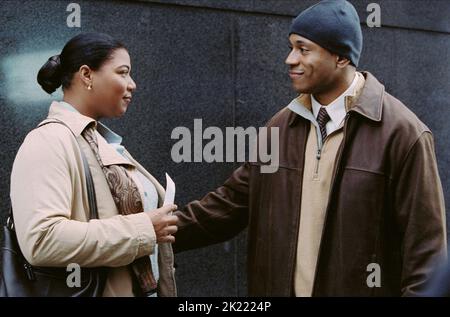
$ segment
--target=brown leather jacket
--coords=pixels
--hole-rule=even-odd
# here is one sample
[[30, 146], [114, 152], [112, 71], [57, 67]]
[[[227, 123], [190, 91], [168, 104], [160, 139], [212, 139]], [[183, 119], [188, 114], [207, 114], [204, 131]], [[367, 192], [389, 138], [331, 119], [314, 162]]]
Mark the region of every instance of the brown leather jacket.
[[[364, 72], [365, 85], [359, 98], [347, 114], [344, 129], [344, 139], [337, 154], [314, 282], [313, 296], [383, 296], [420, 295], [437, 261], [446, 255], [445, 211], [442, 188], [439, 178], [432, 135], [428, 128], [398, 100], [384, 91], [384, 87], [371, 73]], [[234, 236], [248, 226], [248, 288], [250, 296], [292, 296], [297, 243], [300, 217], [301, 190], [306, 142], [310, 128], [310, 122], [285, 107], [270, 120], [268, 127], [279, 127], [280, 140], [279, 157], [280, 165], [277, 173], [260, 173], [260, 163], [246, 163], [236, 170], [223, 185], [200, 200], [189, 203], [182, 212], [178, 212], [180, 223], [174, 246], [176, 252], [224, 241]], [[367, 287], [367, 278], [370, 273], [366, 267], [371, 263], [378, 263], [381, 269], [381, 287]]]

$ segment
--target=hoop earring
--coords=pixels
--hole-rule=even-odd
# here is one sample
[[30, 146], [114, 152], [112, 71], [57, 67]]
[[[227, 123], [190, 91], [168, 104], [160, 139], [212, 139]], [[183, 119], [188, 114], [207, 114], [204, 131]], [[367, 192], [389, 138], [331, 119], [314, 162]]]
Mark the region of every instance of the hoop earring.
[[87, 88], [88, 90], [92, 90], [92, 84], [89, 84]]

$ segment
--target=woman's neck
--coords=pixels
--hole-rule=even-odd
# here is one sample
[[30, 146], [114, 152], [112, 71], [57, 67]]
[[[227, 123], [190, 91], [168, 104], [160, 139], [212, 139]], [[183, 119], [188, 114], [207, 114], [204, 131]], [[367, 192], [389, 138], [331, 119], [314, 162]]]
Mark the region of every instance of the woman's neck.
[[68, 103], [72, 106], [80, 113], [85, 116], [89, 117], [97, 121], [99, 119], [98, 115], [96, 115], [90, 106], [84, 101], [82, 97], [68, 93], [64, 93], [63, 100], [63, 101]]

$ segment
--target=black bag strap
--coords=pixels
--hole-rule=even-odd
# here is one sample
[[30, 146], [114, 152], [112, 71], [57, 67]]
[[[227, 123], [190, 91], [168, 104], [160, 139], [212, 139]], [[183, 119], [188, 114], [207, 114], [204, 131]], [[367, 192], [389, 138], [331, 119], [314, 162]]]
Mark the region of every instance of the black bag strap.
[[[78, 142], [77, 138], [73, 132], [63, 121], [56, 119], [52, 119], [45, 120], [38, 125], [38, 128], [47, 124], [54, 123], [62, 124], [68, 128], [77, 141], [81, 155], [83, 163], [84, 170], [86, 183], [87, 187], [88, 201], [90, 212], [90, 219], [98, 219], [98, 210], [97, 205], [96, 194], [93, 180], [92, 176], [87, 159], [79, 143]], [[10, 206], [9, 216], [7, 220], [7, 226], [10, 230], [14, 230], [14, 222], [12, 206]]]
[[60, 120], [52, 118], [53, 119], [47, 119], [37, 126], [39, 127], [51, 123], [58, 123], [63, 125], [67, 127], [72, 134], [76, 140], [80, 151], [83, 163], [84, 169], [87, 188], [88, 198], [88, 202], [90, 210], [90, 219], [98, 219], [98, 211], [97, 207], [96, 194], [93, 180], [89, 165], [86, 157], [80, 145], [76, 136], [73, 132], [68, 126], [67, 124]]
[[6, 224], [7, 228], [11, 229], [9, 230], [14, 230], [14, 222], [12, 210], [12, 206], [10, 206], [9, 213]]

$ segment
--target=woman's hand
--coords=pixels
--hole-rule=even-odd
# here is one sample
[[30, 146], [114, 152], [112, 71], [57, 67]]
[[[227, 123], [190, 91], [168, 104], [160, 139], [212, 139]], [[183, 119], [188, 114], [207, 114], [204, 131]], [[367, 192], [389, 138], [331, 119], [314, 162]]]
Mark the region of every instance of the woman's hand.
[[146, 213], [150, 218], [154, 227], [155, 233], [156, 233], [157, 243], [174, 243], [176, 238], [172, 235], [177, 232], [177, 227], [178, 217], [172, 214], [172, 212], [177, 210], [177, 205], [172, 204], [150, 211], [146, 211]]

